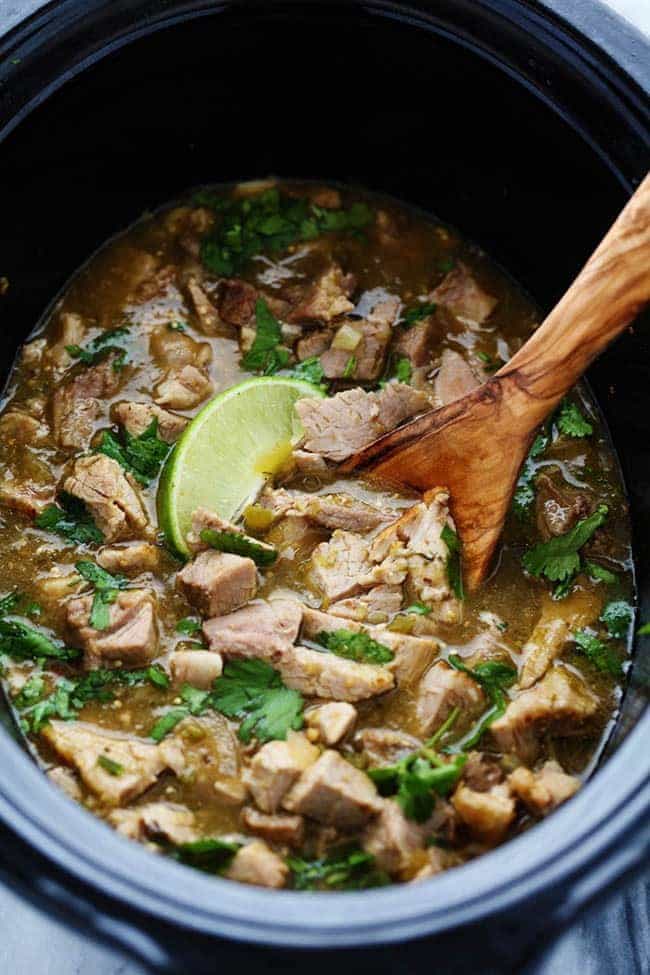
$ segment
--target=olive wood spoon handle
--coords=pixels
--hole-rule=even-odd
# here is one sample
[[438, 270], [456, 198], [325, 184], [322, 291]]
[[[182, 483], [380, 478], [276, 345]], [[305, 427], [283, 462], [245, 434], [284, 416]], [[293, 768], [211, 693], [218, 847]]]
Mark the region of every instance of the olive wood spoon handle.
[[650, 173], [644, 180], [562, 298], [523, 347], [492, 378], [465, 397], [423, 415], [373, 442], [342, 465], [344, 472], [362, 468], [391, 483], [425, 491], [438, 485], [450, 489], [452, 512], [462, 541], [465, 574], [468, 587], [473, 589], [483, 581], [502, 530], [520, 470], [538, 428], [593, 361], [650, 301]]

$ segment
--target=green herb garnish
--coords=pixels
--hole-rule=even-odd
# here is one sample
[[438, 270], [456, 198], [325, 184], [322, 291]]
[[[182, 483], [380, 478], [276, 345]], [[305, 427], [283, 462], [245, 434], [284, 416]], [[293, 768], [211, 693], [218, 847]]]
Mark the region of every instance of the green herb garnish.
[[290, 370], [287, 374], [289, 377], [299, 379], [310, 383], [325, 392], [328, 390], [328, 385], [319, 356], [313, 356], [299, 362], [294, 366]]
[[250, 558], [260, 567], [269, 566], [277, 560], [278, 554], [277, 550], [261, 543], [250, 537], [240, 533], [213, 529], [203, 529], [200, 534], [201, 540], [212, 548], [224, 552]]
[[218, 873], [228, 866], [235, 855], [243, 844], [235, 841], [231, 841], [216, 837], [209, 837], [175, 846], [170, 854], [173, 858], [185, 864], [209, 873]]
[[119, 590], [126, 588], [129, 580], [121, 575], [112, 575], [102, 568], [91, 561], [80, 561], [75, 564], [76, 569], [83, 579], [93, 585], [94, 593], [89, 620], [89, 625], [96, 630], [103, 630], [108, 628], [110, 620], [110, 605], [116, 601]]
[[428, 615], [432, 612], [432, 608], [428, 606], [421, 602], [415, 602], [410, 605], [403, 611], [405, 614], [422, 615]]
[[58, 504], [50, 504], [36, 517], [35, 523], [38, 528], [55, 533], [75, 544], [85, 544], [92, 545], [101, 544], [104, 539], [102, 532], [98, 529], [82, 501], [65, 492], [61, 492]]
[[10, 614], [17, 606], [24, 597], [20, 591], [15, 591], [0, 597], [0, 617]]
[[315, 638], [316, 642], [338, 656], [358, 662], [377, 664], [389, 663], [394, 657], [393, 651], [388, 647], [370, 638], [366, 633], [353, 631], [346, 629], [339, 629], [331, 632], [322, 631]]
[[194, 635], [200, 632], [202, 627], [202, 622], [198, 619], [190, 617], [186, 617], [178, 621], [175, 628], [177, 632], [187, 635]]
[[604, 623], [611, 638], [626, 639], [630, 631], [634, 615], [634, 611], [631, 605], [623, 600], [615, 600], [607, 603], [600, 617], [600, 621]]
[[88, 366], [96, 364], [112, 352], [118, 353], [113, 365], [114, 371], [120, 371], [125, 365], [127, 353], [120, 343], [121, 339], [128, 335], [129, 329], [125, 327], [119, 327], [102, 333], [89, 342], [84, 348], [78, 345], [69, 345], [65, 347], [69, 355]]
[[353, 377], [357, 366], [357, 358], [353, 355], [348, 358], [342, 374], [342, 378], [348, 379]]
[[555, 422], [560, 433], [573, 438], [582, 438], [587, 437], [593, 434], [593, 426], [584, 416], [576, 404], [568, 399], [564, 399], [561, 404], [555, 418]]
[[460, 540], [456, 532], [446, 523], [441, 532], [441, 539], [448, 547], [447, 572], [450, 586], [458, 599], [464, 600], [464, 589], [462, 575], [462, 559], [461, 555], [462, 549]]
[[19, 660], [40, 659], [51, 659], [68, 660], [79, 657], [79, 651], [66, 647], [61, 641], [55, 640], [42, 632], [18, 620], [0, 619], [0, 653]]
[[282, 346], [282, 337], [280, 324], [270, 310], [266, 301], [262, 298], [258, 298], [255, 305], [256, 335], [250, 350], [242, 357], [241, 364], [242, 368], [254, 372], [270, 375], [285, 367], [290, 360], [290, 352]]
[[619, 677], [622, 672], [621, 662], [608, 645], [597, 637], [595, 633], [585, 628], [574, 633], [573, 638], [577, 647], [599, 671], [606, 673], [614, 677]]
[[618, 580], [617, 575], [599, 564], [589, 560], [584, 560], [584, 570], [592, 580], [599, 581], [610, 585], [615, 584]]
[[114, 459], [142, 485], [146, 487], [151, 481], [157, 477], [161, 466], [172, 447], [157, 436], [158, 422], [155, 417], [145, 431], [138, 436], [133, 436], [125, 428], [122, 442], [110, 431], [104, 431], [96, 451]]
[[407, 328], [412, 326], [418, 321], [427, 317], [434, 313], [436, 309], [436, 303], [423, 303], [407, 310], [403, 316], [402, 323]]
[[606, 520], [608, 513], [608, 507], [601, 504], [592, 515], [577, 522], [571, 530], [546, 542], [539, 543], [525, 553], [522, 560], [524, 567], [529, 574], [536, 577], [544, 577], [553, 582], [565, 583], [574, 578], [581, 568], [580, 550]]
[[293, 873], [293, 887], [298, 890], [336, 889], [341, 890], [358, 890], [381, 886], [390, 882], [388, 876], [376, 868], [374, 856], [358, 848], [353, 848], [348, 851], [341, 851], [316, 860], [309, 860], [299, 857], [288, 857], [287, 863]]
[[124, 767], [122, 765], [105, 754], [101, 754], [97, 760], [97, 764], [111, 775], [117, 777], [122, 775], [124, 771]]
[[515, 668], [500, 661], [488, 661], [479, 664], [474, 668], [467, 667], [458, 655], [450, 655], [447, 661], [450, 665], [468, 675], [482, 687], [491, 705], [474, 726], [460, 741], [451, 746], [450, 751], [468, 751], [476, 745], [484, 733], [495, 720], [504, 714], [508, 702], [504, 691], [515, 682], [518, 673]]
[[535, 459], [541, 456], [545, 451], [550, 439], [545, 431], [536, 436], [520, 473], [513, 497], [513, 508], [517, 516], [522, 520], [527, 517], [535, 498], [534, 482], [537, 470]]

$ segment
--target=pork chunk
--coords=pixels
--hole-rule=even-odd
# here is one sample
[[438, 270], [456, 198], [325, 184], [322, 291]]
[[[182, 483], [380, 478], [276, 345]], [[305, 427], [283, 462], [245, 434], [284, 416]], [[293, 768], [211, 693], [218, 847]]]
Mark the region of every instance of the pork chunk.
[[[356, 381], [370, 382], [377, 380], [383, 371], [388, 346], [391, 336], [391, 326], [385, 322], [377, 322], [356, 319], [342, 322], [341, 327], [348, 334], [358, 333], [358, 343], [352, 352], [343, 348], [339, 348], [334, 344], [320, 356], [320, 361], [326, 378], [344, 378]], [[332, 342], [336, 343], [337, 339], [335, 334]], [[352, 366], [349, 364], [352, 356]]]
[[54, 436], [61, 447], [67, 450], [76, 450], [83, 449], [87, 446], [94, 431], [94, 425], [102, 410], [102, 403], [118, 391], [123, 380], [123, 371], [115, 368], [119, 353], [111, 353], [95, 366], [81, 368], [74, 376], [56, 387], [51, 397], [51, 417]]
[[225, 615], [244, 605], [255, 596], [257, 589], [257, 570], [253, 560], [228, 553], [209, 550], [200, 553], [177, 574], [177, 585], [192, 605], [204, 615], [212, 617]]
[[403, 594], [400, 585], [378, 585], [357, 596], [343, 599], [332, 604], [328, 610], [331, 615], [341, 617], [358, 622], [372, 624], [385, 623], [401, 609]]
[[422, 746], [422, 741], [416, 737], [395, 729], [378, 727], [361, 728], [356, 734], [354, 740], [356, 749], [363, 752], [369, 767], [373, 768], [393, 764]]
[[120, 834], [136, 841], [143, 842], [147, 840], [164, 842], [178, 845], [196, 840], [198, 835], [194, 813], [182, 805], [165, 802], [153, 802], [134, 808], [113, 810], [106, 819]]
[[297, 638], [302, 619], [302, 605], [295, 600], [275, 599], [268, 602], [259, 600], [229, 615], [208, 620], [203, 627], [203, 631], [212, 651], [221, 652], [230, 656], [257, 657], [273, 662], [277, 661], [292, 645]]
[[418, 851], [425, 849], [425, 832], [422, 826], [412, 820], [408, 820], [395, 800], [385, 799], [379, 814], [366, 828], [361, 838], [361, 844], [364, 850], [374, 856], [377, 867], [391, 874], [397, 874], [409, 867]]
[[103, 534], [105, 541], [110, 542], [129, 534], [142, 532], [148, 524], [148, 519], [135, 481], [116, 461], [102, 454], [77, 457], [73, 464], [71, 474], [64, 479], [63, 490], [82, 501], [90, 513], [97, 527]]
[[353, 310], [354, 304], [348, 299], [354, 287], [354, 281], [352, 277], [344, 274], [339, 265], [332, 264], [311, 284], [287, 317], [288, 322], [316, 322], [320, 321], [328, 323], [334, 319]]
[[545, 674], [555, 659], [559, 657], [571, 639], [574, 632], [594, 622], [600, 613], [601, 603], [593, 593], [585, 590], [576, 590], [561, 600], [553, 600], [547, 597], [543, 598], [541, 614], [528, 640], [522, 649], [522, 663], [519, 684], [522, 690], [530, 687]]
[[508, 780], [509, 787], [516, 797], [522, 801], [532, 814], [539, 816], [545, 816], [577, 792], [581, 784], [580, 780], [574, 776], [567, 775], [557, 761], [551, 760], [545, 763], [539, 771], [534, 772], [524, 766], [519, 767], [509, 775]]
[[359, 830], [374, 815], [381, 811], [382, 802], [371, 780], [363, 773], [348, 762], [335, 750], [326, 750], [315, 763], [306, 770], [284, 798], [283, 805], [288, 811], [305, 815], [325, 825], [331, 825], [343, 831]]
[[152, 421], [157, 420], [157, 436], [167, 443], [173, 443], [178, 438], [185, 428], [188, 422], [187, 418], [163, 409], [155, 404], [130, 401], [122, 401], [111, 407], [111, 417], [113, 421], [122, 425], [131, 436], [140, 437], [151, 425]]
[[504, 714], [489, 727], [498, 746], [503, 752], [516, 754], [523, 762], [531, 763], [539, 753], [541, 736], [548, 734], [552, 736], [565, 737], [584, 735], [599, 711], [599, 701], [578, 676], [561, 666], [556, 665], [549, 670], [543, 679], [532, 687], [522, 691], [508, 706]]
[[281, 888], [285, 885], [289, 875], [289, 868], [281, 858], [276, 854], [261, 840], [255, 840], [240, 849], [223, 875], [229, 879], [258, 886], [274, 888]]
[[428, 736], [441, 726], [454, 708], [459, 706], [464, 712], [477, 713], [486, 706], [485, 696], [479, 684], [464, 672], [456, 670], [443, 661], [438, 661], [425, 675], [420, 684], [416, 704], [416, 716], [419, 728], [423, 735]]
[[319, 752], [302, 733], [289, 732], [286, 741], [271, 741], [262, 746], [254, 756], [244, 773], [243, 778], [256, 804], [263, 812], [272, 814], [278, 810], [285, 795], [303, 772], [318, 759]]
[[336, 530], [329, 542], [322, 542], [313, 552], [310, 565], [310, 582], [320, 592], [327, 604], [354, 594], [364, 589], [359, 579], [367, 573], [369, 566], [367, 561], [368, 545], [362, 536], [353, 532]]
[[462, 781], [457, 787], [451, 799], [454, 808], [472, 835], [480, 842], [490, 845], [496, 845], [502, 841], [515, 818], [516, 808], [514, 799], [507, 784], [503, 783], [494, 786], [487, 792], [476, 792]]
[[433, 347], [439, 332], [434, 316], [428, 316], [415, 324], [401, 335], [396, 344], [395, 349], [398, 355], [408, 358], [412, 365], [417, 368], [427, 365], [431, 361]]
[[169, 661], [170, 668], [175, 684], [188, 683], [194, 687], [207, 690], [211, 688], [215, 679], [222, 675], [223, 661], [220, 654], [204, 650], [178, 650], [171, 653]]
[[[76, 769], [85, 785], [107, 806], [120, 806], [146, 791], [169, 765], [170, 749], [135, 738], [108, 732], [98, 726], [81, 721], [71, 722], [52, 720], [42, 733], [58, 755]], [[115, 762], [122, 770], [118, 775], [104, 768], [103, 761], [107, 764]]]
[[219, 314], [209, 297], [197, 279], [191, 276], [187, 283], [187, 288], [194, 310], [202, 331], [206, 334], [211, 335], [215, 334], [221, 322]]
[[289, 687], [299, 691], [305, 695], [341, 701], [355, 702], [382, 694], [393, 688], [395, 681], [390, 671], [383, 666], [354, 662], [328, 652], [322, 652], [301, 646], [289, 648], [280, 659], [277, 664], [285, 684]]
[[156, 545], [143, 541], [134, 541], [129, 543], [104, 546], [97, 554], [97, 561], [101, 567], [112, 573], [125, 573], [131, 575], [135, 575], [146, 572], [155, 572], [160, 563], [161, 551]]
[[311, 708], [305, 713], [305, 720], [307, 727], [318, 735], [317, 740], [330, 747], [339, 743], [353, 728], [357, 719], [357, 711], [351, 704], [344, 702], [332, 702]]
[[254, 286], [242, 279], [225, 279], [220, 283], [219, 298], [219, 312], [222, 319], [230, 325], [240, 328], [249, 324], [254, 314], [258, 293]]
[[252, 543], [271, 553], [275, 552], [273, 547], [256, 538], [252, 538], [235, 525], [223, 519], [215, 513], [204, 507], [199, 507], [192, 513], [191, 522], [191, 530], [188, 534], [186, 540], [189, 548], [194, 553], [211, 548], [208, 544], [202, 541], [201, 534], [206, 529], [233, 534], [241, 537], [241, 539]]
[[393, 660], [385, 666], [394, 674], [399, 686], [416, 683], [422, 675], [438, 656], [441, 648], [440, 642], [435, 637], [419, 637], [390, 631], [381, 627], [372, 627], [369, 631], [372, 638], [390, 648], [394, 655]]
[[108, 628], [101, 630], [94, 629], [89, 622], [93, 599], [91, 595], [76, 597], [66, 602], [67, 624], [74, 645], [81, 647], [84, 652], [83, 664], [86, 671], [98, 668], [138, 667], [147, 664], [156, 656], [158, 648], [158, 634], [155, 595], [149, 590], [130, 589], [119, 593], [115, 602], [110, 605]]
[[431, 298], [434, 302], [447, 308], [462, 321], [472, 325], [481, 325], [490, 315], [497, 304], [497, 299], [485, 292], [470, 271], [463, 263], [459, 262], [455, 268], [449, 272], [441, 283], [432, 293]]
[[441, 364], [435, 379], [435, 393], [438, 406], [444, 406], [468, 394], [480, 384], [479, 380], [465, 358], [459, 353], [450, 349], [445, 349], [442, 354]]
[[206, 371], [194, 365], [177, 366], [167, 371], [164, 377], [156, 386], [154, 390], [154, 399], [157, 404], [175, 409], [192, 409], [197, 406], [211, 394], [214, 388], [212, 381]]
[[332, 339], [332, 332], [328, 329], [318, 329], [310, 332], [298, 341], [296, 347], [296, 353], [297, 357], [300, 361], [319, 356], [328, 350]]
[[194, 796], [202, 803], [208, 805], [214, 803], [215, 793], [225, 802], [235, 805], [244, 803], [246, 796], [246, 791], [240, 780], [240, 751], [235, 725], [218, 712], [209, 712], [200, 716], [189, 715], [178, 724], [171, 735], [161, 743], [174, 749], [174, 757], [169, 764], [182, 781], [191, 781]]
[[304, 838], [304, 819], [300, 816], [282, 813], [269, 814], [263, 813], [252, 807], [245, 807], [241, 813], [241, 819], [242, 825], [247, 832], [273, 843], [294, 848], [300, 848]]

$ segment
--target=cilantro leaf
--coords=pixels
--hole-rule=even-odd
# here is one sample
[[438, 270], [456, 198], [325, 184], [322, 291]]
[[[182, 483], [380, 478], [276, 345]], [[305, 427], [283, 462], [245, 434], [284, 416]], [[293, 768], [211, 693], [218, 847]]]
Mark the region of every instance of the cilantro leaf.
[[201, 620], [190, 617], [186, 617], [178, 621], [175, 628], [177, 632], [187, 635], [194, 635], [201, 632], [202, 624]]
[[44, 633], [18, 620], [0, 619], [0, 653], [6, 654], [11, 658], [21, 660], [51, 658], [49, 659], [70, 660], [79, 656], [79, 651], [67, 647], [60, 641], [52, 639]]
[[218, 873], [228, 866], [231, 861], [243, 844], [236, 841], [226, 840], [219, 837], [207, 837], [175, 846], [171, 854], [173, 858], [185, 864], [209, 873]]
[[97, 336], [84, 347], [77, 345], [69, 345], [65, 347], [71, 357], [77, 359], [85, 365], [90, 366], [96, 364], [112, 352], [117, 352], [116, 358], [113, 363], [113, 369], [118, 372], [124, 367], [127, 353], [120, 343], [129, 333], [128, 327], [120, 327], [104, 332]]
[[241, 533], [222, 530], [205, 529], [200, 532], [200, 539], [215, 550], [251, 558], [258, 566], [262, 567], [271, 565], [277, 560], [278, 554], [276, 549]]
[[588, 422], [576, 404], [568, 399], [564, 399], [561, 404], [555, 419], [558, 430], [565, 435], [574, 438], [583, 438], [592, 435], [594, 429], [592, 424]]
[[132, 474], [139, 483], [146, 487], [157, 475], [172, 446], [158, 437], [158, 422], [155, 417], [145, 431], [138, 436], [133, 436], [125, 429], [123, 433], [124, 440], [123, 444], [111, 431], [104, 431], [96, 451], [116, 460], [124, 469]]
[[420, 602], [415, 602], [408, 606], [403, 612], [407, 614], [422, 615], [428, 615], [432, 612], [432, 608]]
[[464, 590], [462, 574], [462, 562], [461, 555], [462, 549], [460, 540], [456, 532], [446, 523], [441, 532], [441, 538], [448, 548], [447, 571], [450, 586], [458, 599], [464, 600]]
[[287, 374], [289, 377], [299, 379], [308, 382], [324, 391], [328, 390], [328, 384], [325, 378], [324, 370], [318, 356], [313, 356], [299, 362], [294, 366], [290, 370]]
[[617, 575], [599, 564], [590, 560], [585, 560], [584, 565], [584, 569], [591, 579], [593, 580], [602, 582], [606, 584], [613, 584], [617, 582]]
[[35, 518], [35, 523], [38, 528], [55, 533], [75, 544], [87, 544], [91, 545], [100, 544], [104, 539], [102, 532], [98, 529], [82, 501], [62, 491], [60, 497], [60, 504], [50, 504]]
[[286, 860], [293, 874], [293, 885], [296, 890], [316, 890], [320, 889], [357, 890], [386, 885], [389, 881], [388, 876], [376, 868], [374, 856], [358, 848], [350, 849], [332, 853], [325, 857], [313, 860], [308, 860], [301, 857], [291, 856]]
[[435, 312], [436, 308], [436, 304], [431, 302], [427, 303], [423, 303], [407, 310], [404, 315], [401, 323], [408, 328], [415, 324], [416, 322], [429, 316]]
[[407, 817], [418, 822], [425, 822], [434, 810], [436, 796], [446, 796], [450, 793], [461, 775], [467, 757], [461, 753], [446, 761], [442, 760], [431, 748], [425, 746], [391, 765], [370, 769], [366, 772], [383, 796], [394, 796]]
[[0, 597], [0, 617], [4, 616], [12, 612], [16, 607], [23, 597], [22, 593], [17, 590], [13, 592]]
[[507, 701], [504, 691], [516, 681], [517, 673], [515, 668], [508, 664], [498, 661], [488, 661], [479, 664], [473, 669], [466, 666], [458, 655], [449, 655], [448, 662], [451, 666], [465, 673], [480, 684], [489, 700], [491, 706], [463, 738], [452, 746], [449, 751], [467, 751], [475, 746], [492, 723], [506, 711]]
[[609, 646], [598, 638], [594, 632], [585, 628], [574, 633], [573, 638], [577, 647], [599, 671], [606, 673], [614, 677], [619, 677], [622, 672], [622, 666], [620, 661]]
[[315, 638], [316, 642], [336, 655], [353, 661], [380, 664], [386, 663], [392, 660], [394, 656], [393, 651], [386, 646], [370, 638], [366, 633], [353, 631], [346, 629], [340, 629], [328, 632], [322, 631]]
[[566, 582], [576, 575], [581, 568], [580, 550], [605, 521], [608, 514], [608, 507], [601, 504], [592, 515], [577, 522], [571, 530], [546, 542], [539, 543], [525, 553], [522, 561], [527, 572], [534, 577], [544, 577], [553, 582]]
[[249, 660], [231, 661], [225, 664], [222, 676], [217, 679], [209, 698], [210, 705], [227, 717], [244, 719], [239, 730], [239, 738], [246, 743], [254, 737], [261, 742], [277, 739], [285, 740], [289, 729], [297, 730], [303, 726], [303, 699], [299, 692], [285, 687], [278, 672], [262, 660]]
[[513, 497], [513, 509], [519, 520], [524, 520], [528, 515], [535, 498], [535, 491], [534, 484], [537, 467], [535, 460], [544, 453], [548, 445], [549, 439], [547, 433], [542, 431], [535, 439], [521, 470]]
[[608, 603], [605, 607], [600, 617], [600, 621], [604, 623], [610, 636], [619, 639], [626, 639], [628, 635], [633, 621], [634, 613], [632, 606], [624, 600], [615, 600]]
[[187, 708], [179, 707], [167, 711], [164, 715], [157, 720], [149, 733], [149, 737], [155, 741], [159, 742], [164, 739], [169, 732], [181, 721], [188, 716], [189, 712]]
[[108, 628], [110, 620], [110, 605], [116, 601], [119, 589], [124, 589], [128, 584], [129, 580], [121, 575], [112, 575], [102, 568], [91, 561], [80, 561], [75, 564], [75, 568], [84, 580], [92, 584], [95, 589], [89, 619], [90, 626], [96, 630], [102, 630]]
[[28, 679], [16, 697], [12, 699], [12, 703], [17, 709], [21, 710], [34, 704], [41, 699], [45, 691], [45, 679], [40, 675], [35, 675]]
[[289, 351], [281, 346], [282, 338], [280, 324], [270, 310], [266, 301], [262, 298], [258, 298], [255, 305], [256, 335], [250, 350], [246, 352], [241, 361], [242, 368], [254, 372], [260, 372], [266, 375], [272, 374], [287, 365], [290, 357]]

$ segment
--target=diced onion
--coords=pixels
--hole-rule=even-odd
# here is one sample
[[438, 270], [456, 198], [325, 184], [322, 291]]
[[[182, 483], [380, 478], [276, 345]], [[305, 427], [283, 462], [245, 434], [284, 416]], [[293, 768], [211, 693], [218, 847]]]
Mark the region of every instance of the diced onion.
[[332, 342], [331, 348], [338, 349], [350, 352], [356, 349], [362, 338], [362, 334], [351, 325], [346, 323], [339, 328]]

